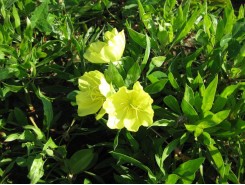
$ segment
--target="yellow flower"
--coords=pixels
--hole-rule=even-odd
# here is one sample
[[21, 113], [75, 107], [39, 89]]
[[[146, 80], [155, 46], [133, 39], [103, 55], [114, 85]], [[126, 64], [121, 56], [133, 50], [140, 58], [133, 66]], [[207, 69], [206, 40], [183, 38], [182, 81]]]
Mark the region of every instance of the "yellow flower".
[[106, 98], [111, 92], [112, 91], [111, 87], [106, 81], [104, 75], [100, 72], [96, 70], [94, 71], [87, 72], [82, 76], [80, 77], [78, 81], [79, 83], [79, 87], [80, 91], [77, 95], [76, 97], [76, 101], [78, 106], [78, 115], [80, 116], [84, 116], [98, 112], [101, 108]]
[[90, 45], [84, 54], [84, 58], [93, 63], [105, 63], [114, 62], [120, 60], [123, 54], [125, 47], [125, 37], [124, 30], [118, 33], [117, 29], [115, 27], [111, 32], [109, 31], [106, 32], [104, 36], [105, 40], [105, 42], [98, 41], [90, 44]]
[[135, 132], [138, 131], [139, 127], [142, 125], [146, 127], [152, 125], [154, 112], [151, 106], [153, 102], [149, 94], [145, 92], [139, 82], [136, 82], [134, 85], [132, 90], [128, 90], [125, 86], [120, 88], [118, 92], [114, 94], [107, 98], [103, 106], [106, 112], [109, 116], [107, 126], [112, 129], [122, 129], [124, 126], [127, 130]]

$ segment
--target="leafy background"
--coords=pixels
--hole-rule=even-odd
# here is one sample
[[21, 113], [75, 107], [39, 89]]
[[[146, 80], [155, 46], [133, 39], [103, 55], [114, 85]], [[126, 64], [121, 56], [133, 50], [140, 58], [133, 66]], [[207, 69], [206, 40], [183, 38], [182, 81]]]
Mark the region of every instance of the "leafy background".
[[[244, 6], [241, 1], [217, 0], [191, 1], [163, 0], [94, 0], [42, 0], [38, 1], [28, 0], [0, 0], [0, 143], [0, 183], [7, 183], [209, 183], [245, 183], [245, 147], [244, 143], [245, 117], [245, 95], [244, 91], [245, 59], [245, 29]], [[94, 115], [78, 118], [75, 97], [78, 88], [77, 79], [87, 71], [98, 69], [105, 74], [108, 81], [118, 88], [124, 85], [130, 88], [135, 81], [139, 81], [154, 100], [154, 124], [149, 128], [141, 128], [136, 134], [124, 130], [110, 130], [106, 125], [107, 118], [96, 121]], [[103, 37], [103, 33], [115, 27], [125, 31], [127, 40], [121, 68], [117, 68], [113, 65], [97, 65], [89, 63], [83, 58], [83, 54], [89, 44]]]

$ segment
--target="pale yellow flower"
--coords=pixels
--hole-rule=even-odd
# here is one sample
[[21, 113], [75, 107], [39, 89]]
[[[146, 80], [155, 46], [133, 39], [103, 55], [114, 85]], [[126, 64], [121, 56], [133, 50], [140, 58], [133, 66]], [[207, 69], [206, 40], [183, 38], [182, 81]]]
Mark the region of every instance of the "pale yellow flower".
[[78, 106], [78, 115], [81, 116], [85, 116], [90, 114], [94, 114], [100, 110], [108, 95], [112, 92], [112, 88], [111, 87], [106, 81], [104, 75], [100, 72], [96, 70], [95, 71], [85, 72], [85, 74], [79, 78], [78, 83], [79, 81], [79, 88], [80, 90], [76, 97], [76, 101]]
[[125, 128], [130, 131], [137, 132], [141, 125], [147, 127], [152, 125], [154, 112], [151, 105], [153, 101], [149, 94], [145, 92], [139, 82], [136, 82], [134, 85], [132, 90], [128, 90], [125, 86], [120, 88], [118, 92], [114, 94], [107, 98], [103, 106], [106, 112], [109, 116], [107, 126], [112, 129], [120, 129]]
[[123, 54], [125, 47], [126, 42], [125, 41], [125, 37], [124, 30], [118, 33], [117, 29], [115, 28], [111, 31], [107, 31], [104, 36], [105, 40], [104, 42], [98, 41], [90, 44], [90, 45], [84, 54], [84, 58], [93, 63], [105, 63], [114, 62], [120, 60]]

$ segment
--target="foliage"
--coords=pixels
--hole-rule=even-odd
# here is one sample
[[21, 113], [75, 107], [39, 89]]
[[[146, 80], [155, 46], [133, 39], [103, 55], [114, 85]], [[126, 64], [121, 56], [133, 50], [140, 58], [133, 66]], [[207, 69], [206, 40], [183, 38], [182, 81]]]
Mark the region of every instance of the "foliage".
[[[44, 0], [40, 1], [28, 0], [0, 0], [0, 171], [0, 183], [7, 183], [245, 183], [245, 84], [244, 80], [245, 74], [245, 8], [243, 4], [235, 10], [229, 0], [180, 1], [174, 0], [102, 0], [98, 1], [82, 0]], [[131, 89], [138, 80], [153, 100], [154, 121], [151, 127], [140, 127], [139, 132], [130, 132], [126, 129], [114, 130], [107, 127], [106, 123], [108, 119], [106, 115], [97, 121], [95, 115], [79, 117], [77, 111], [76, 96], [78, 92], [78, 80], [85, 72], [96, 70], [104, 73], [106, 80], [117, 90], [123, 86]], [[90, 43], [102, 40], [105, 32], [114, 28], [119, 31], [124, 30], [126, 37], [126, 46], [120, 65], [106, 64], [94, 64], [87, 61], [83, 56]]]

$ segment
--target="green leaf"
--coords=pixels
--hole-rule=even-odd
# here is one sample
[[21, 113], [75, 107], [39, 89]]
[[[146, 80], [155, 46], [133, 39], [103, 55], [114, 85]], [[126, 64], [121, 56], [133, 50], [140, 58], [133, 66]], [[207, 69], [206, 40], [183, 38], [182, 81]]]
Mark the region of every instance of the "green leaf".
[[141, 64], [141, 70], [142, 72], [145, 67], [149, 58], [150, 54], [151, 44], [149, 36], [146, 34], [146, 48], [143, 60]]
[[168, 78], [170, 83], [173, 87], [174, 88], [178, 90], [180, 89], [180, 88], [175, 78], [174, 77], [173, 73], [171, 72], [168, 73]]
[[221, 154], [218, 149], [217, 147], [216, 149], [216, 147], [212, 145], [208, 145], [207, 147], [209, 151], [209, 153], [214, 163], [217, 170], [223, 179], [224, 177], [225, 170], [224, 167], [224, 162]]
[[185, 91], [183, 99], [187, 101], [189, 104], [193, 106], [194, 104], [194, 93], [191, 87], [189, 87], [186, 83]]
[[177, 43], [181, 40], [189, 33], [190, 33], [190, 31], [192, 28], [196, 20], [202, 11], [202, 9], [198, 9], [200, 10], [195, 10], [192, 14], [191, 16], [186, 23], [185, 23], [177, 34], [171, 46], [171, 48]]
[[19, 35], [21, 33], [20, 26], [21, 24], [20, 19], [17, 8], [13, 5], [13, 14], [15, 25], [15, 27]]
[[181, 108], [185, 115], [192, 116], [198, 116], [197, 112], [196, 111], [191, 104], [184, 99], [183, 99], [181, 104]]
[[17, 107], [15, 107], [14, 110], [15, 117], [17, 121], [20, 125], [27, 125], [28, 123], [27, 117], [26, 116], [22, 110]]
[[125, 82], [127, 86], [129, 86], [133, 84], [140, 78], [141, 70], [139, 65], [136, 61], [131, 68], [129, 70], [126, 77]]
[[20, 134], [16, 133], [8, 135], [4, 142], [9, 142], [19, 139]]
[[160, 56], [156, 57], [153, 57], [151, 61], [151, 63], [155, 65], [157, 67], [161, 67], [164, 62], [166, 58], [165, 56]]
[[111, 82], [119, 88], [125, 85], [122, 77], [115, 66], [114, 65], [113, 63], [110, 63], [108, 69], [104, 71], [105, 76], [109, 83]]
[[155, 94], [158, 93], [163, 90], [165, 86], [168, 81], [168, 79], [163, 79], [161, 80], [160, 80], [154, 83], [149, 85], [144, 89], [147, 93], [151, 94]]
[[126, 136], [130, 144], [134, 151], [140, 150], [139, 149], [139, 144], [132, 135], [129, 131], [126, 131]]
[[33, 130], [37, 136], [37, 139], [40, 140], [45, 140], [46, 139], [45, 136], [41, 130], [35, 125], [36, 126], [31, 125], [27, 125], [22, 128], [26, 129]]
[[124, 154], [112, 151], [109, 153], [111, 153], [113, 157], [117, 158], [118, 160], [122, 160], [126, 162], [127, 163], [131, 163], [145, 171], [148, 172], [149, 178], [154, 182], [156, 182], [156, 178], [152, 172], [150, 168], [143, 164], [139, 161], [131, 157]]
[[214, 79], [208, 86], [205, 90], [204, 94], [203, 95], [203, 99], [201, 108], [203, 112], [204, 113], [208, 111], [212, 108], [216, 92], [218, 81], [218, 75], [216, 75], [216, 77]]
[[165, 184], [176, 184], [177, 182], [181, 177], [176, 174], [171, 174], [167, 176], [167, 181], [166, 179]]
[[36, 184], [41, 178], [44, 174], [44, 170], [43, 168], [44, 162], [41, 155], [39, 154], [37, 154], [34, 159], [29, 170], [28, 177], [31, 181], [30, 183], [32, 184]]
[[166, 105], [175, 112], [179, 114], [181, 114], [181, 112], [180, 107], [177, 100], [174, 96], [170, 95], [169, 95], [165, 97], [164, 98], [163, 100]]
[[45, 129], [48, 130], [50, 129], [53, 118], [53, 109], [51, 101], [45, 96], [44, 96], [40, 90], [41, 89], [37, 89], [35, 93], [36, 93], [37, 97], [42, 101], [44, 113], [44, 121]]
[[93, 149], [83, 149], [74, 153], [70, 159], [68, 161], [68, 167], [70, 171], [70, 173], [75, 174], [80, 174], [78, 173], [82, 172], [87, 169], [90, 165], [92, 161], [93, 160], [95, 155], [94, 154]]
[[9, 68], [0, 69], [0, 81], [11, 78], [16, 75], [19, 74], [19, 70], [16, 68], [9, 67]]
[[161, 161], [160, 166], [161, 164], [160, 168], [163, 168], [163, 163], [165, 160], [174, 150], [175, 149], [178, 147], [179, 143], [179, 139], [176, 139], [172, 141], [164, 148], [164, 150], [162, 154]]
[[203, 162], [204, 162], [205, 158], [201, 158], [203, 157], [197, 159], [191, 160], [190, 160], [182, 164], [175, 170], [174, 170], [173, 174], [176, 174], [182, 178], [179, 179], [183, 182], [180, 183], [190, 183], [188, 184], [192, 183], [195, 177], [196, 170], [197, 171], [200, 167]]
[[141, 33], [139, 33], [129, 27], [127, 27], [127, 29], [129, 33], [129, 35], [133, 40], [135, 42], [139, 45], [144, 48], [146, 48], [146, 35], [145, 35]]
[[42, 20], [45, 17], [43, 16], [48, 14], [48, 4], [47, 2], [43, 2], [40, 6], [37, 7], [33, 13], [33, 15], [32, 15], [30, 20], [31, 22], [32, 28], [35, 28], [38, 23], [38, 21]]
[[172, 126], [176, 125], [176, 121], [175, 120], [161, 119], [156, 121], [151, 125], [151, 127], [156, 126], [161, 127]]

